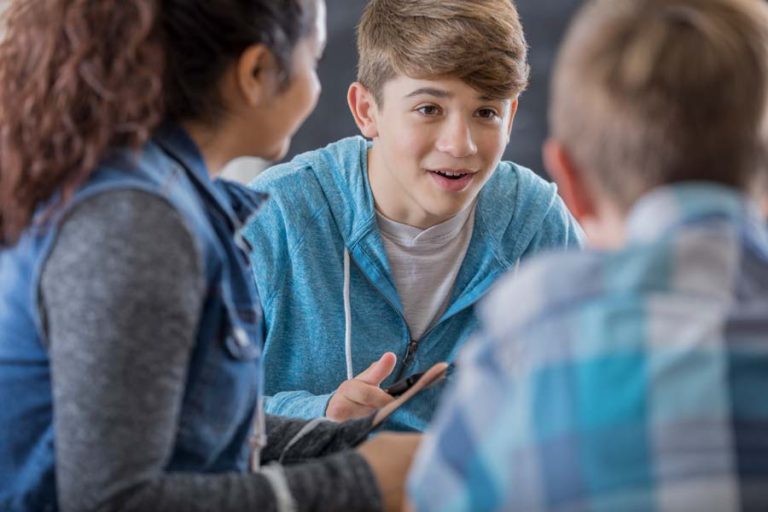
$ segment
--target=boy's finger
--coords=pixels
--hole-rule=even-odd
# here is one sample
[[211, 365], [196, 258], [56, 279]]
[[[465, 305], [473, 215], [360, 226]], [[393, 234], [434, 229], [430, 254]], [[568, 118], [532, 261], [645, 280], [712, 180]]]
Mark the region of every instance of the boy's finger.
[[361, 382], [357, 382], [353, 381], [349, 381], [349, 385], [344, 388], [343, 392], [344, 398], [360, 407], [374, 409], [382, 407], [395, 399], [390, 395], [376, 386]]
[[397, 360], [395, 353], [387, 352], [381, 356], [381, 358], [373, 363], [364, 371], [354, 378], [371, 385], [378, 386], [391, 374], [395, 367]]

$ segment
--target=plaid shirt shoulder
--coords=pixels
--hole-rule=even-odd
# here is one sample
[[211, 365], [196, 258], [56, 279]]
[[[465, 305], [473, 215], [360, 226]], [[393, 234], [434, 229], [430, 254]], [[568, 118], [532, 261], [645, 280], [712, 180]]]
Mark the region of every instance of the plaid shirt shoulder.
[[623, 511], [705, 511], [768, 510], [768, 394], [761, 390], [768, 388], [768, 245], [765, 226], [718, 202], [686, 210], [702, 193], [656, 197], [654, 221], [663, 205], [674, 213], [661, 217], [667, 228], [631, 242], [626, 250], [616, 253], [589, 252], [546, 256], [529, 265], [517, 278], [508, 277], [481, 307], [482, 330], [461, 355], [457, 380], [445, 399], [414, 466], [408, 492], [418, 510]]

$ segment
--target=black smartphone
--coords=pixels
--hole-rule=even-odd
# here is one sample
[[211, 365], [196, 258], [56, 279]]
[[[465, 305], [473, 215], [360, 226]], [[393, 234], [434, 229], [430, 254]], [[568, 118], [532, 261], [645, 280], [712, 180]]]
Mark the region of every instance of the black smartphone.
[[[420, 372], [411, 375], [400, 380], [388, 387], [383, 390], [394, 397], [398, 397], [410, 389], [426, 372]], [[450, 373], [454, 369], [454, 365], [451, 363], [446, 370], [446, 375]]]

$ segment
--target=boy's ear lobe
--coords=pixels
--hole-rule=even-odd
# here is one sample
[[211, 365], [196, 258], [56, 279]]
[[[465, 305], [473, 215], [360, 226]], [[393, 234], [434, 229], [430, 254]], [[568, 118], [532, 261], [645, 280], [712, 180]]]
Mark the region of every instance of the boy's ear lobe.
[[376, 102], [372, 93], [364, 86], [360, 82], [355, 82], [350, 85], [347, 98], [350, 110], [361, 133], [365, 137], [371, 139], [378, 137], [377, 108]]
[[544, 162], [550, 174], [557, 184], [561, 196], [571, 212], [581, 224], [597, 216], [597, 203], [581, 169], [575, 163], [565, 147], [558, 140], [550, 139], [544, 143], [543, 152]]
[[236, 64], [236, 82], [238, 91], [245, 103], [251, 106], [259, 106], [272, 96], [277, 87], [276, 61], [270, 51], [263, 43], [247, 47], [242, 53]]

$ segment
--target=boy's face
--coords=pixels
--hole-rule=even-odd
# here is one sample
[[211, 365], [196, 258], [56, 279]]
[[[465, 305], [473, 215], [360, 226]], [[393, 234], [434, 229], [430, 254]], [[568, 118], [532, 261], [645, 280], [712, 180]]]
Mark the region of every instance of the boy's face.
[[490, 100], [458, 78], [416, 79], [401, 75], [387, 82], [382, 91], [382, 105], [380, 109], [373, 101], [370, 116], [371, 122], [364, 134], [374, 139], [374, 146], [369, 157], [369, 174], [376, 203], [382, 213], [393, 220], [418, 227], [426, 228], [451, 218], [473, 202], [498, 165], [508, 141], [518, 100]]

